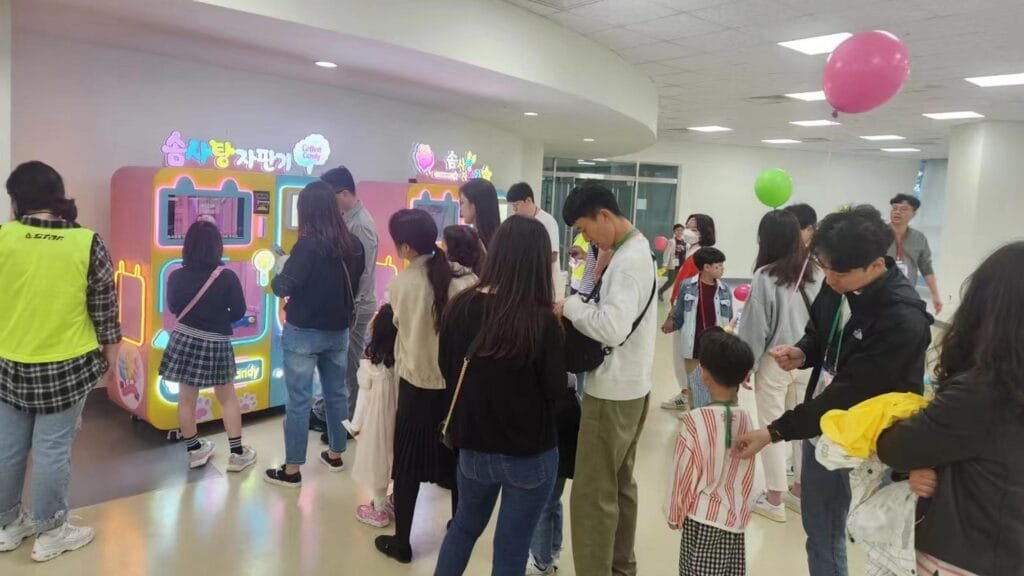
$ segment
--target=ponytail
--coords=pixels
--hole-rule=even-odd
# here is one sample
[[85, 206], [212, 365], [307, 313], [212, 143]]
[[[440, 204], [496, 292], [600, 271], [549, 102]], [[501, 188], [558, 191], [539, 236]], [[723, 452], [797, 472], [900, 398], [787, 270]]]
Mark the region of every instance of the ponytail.
[[73, 222], [77, 220], [78, 212], [75, 200], [70, 198], [53, 199], [51, 209], [54, 215], [68, 222]]
[[435, 332], [440, 332], [441, 319], [448, 301], [448, 292], [453, 276], [446, 254], [441, 248], [435, 248], [434, 252], [427, 262], [427, 276], [433, 291], [433, 311]]

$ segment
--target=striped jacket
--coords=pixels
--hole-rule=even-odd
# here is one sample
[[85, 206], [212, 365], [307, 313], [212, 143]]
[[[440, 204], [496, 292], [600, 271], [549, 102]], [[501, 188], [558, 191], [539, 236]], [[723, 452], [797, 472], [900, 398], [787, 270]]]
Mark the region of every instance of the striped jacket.
[[[751, 493], [754, 479], [754, 459], [735, 459], [726, 445], [725, 425], [726, 411], [724, 406], [714, 405], [693, 410], [684, 415], [677, 441], [667, 509], [668, 521], [672, 526], [681, 526], [686, 518], [730, 532], [743, 533], [749, 521]], [[738, 407], [732, 407], [732, 439], [753, 430], [752, 420], [746, 411]]]

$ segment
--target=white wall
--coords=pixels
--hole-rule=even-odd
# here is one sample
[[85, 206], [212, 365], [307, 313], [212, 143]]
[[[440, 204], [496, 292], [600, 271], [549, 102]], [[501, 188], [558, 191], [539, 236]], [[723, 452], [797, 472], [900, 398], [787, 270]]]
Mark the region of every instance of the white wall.
[[[11, 36], [12, 32], [11, 7], [11, 0], [0, 0], [0, 175], [4, 175], [4, 180], [11, 169]], [[9, 211], [9, 198], [5, 190], [0, 193], [0, 224], [8, 219]]]
[[239, 147], [289, 150], [299, 139], [311, 133], [322, 133], [331, 143], [329, 166], [345, 163], [359, 180], [403, 181], [414, 175], [409, 155], [414, 142], [427, 142], [436, 150], [456, 149], [460, 153], [470, 149], [493, 170], [495, 184], [501, 188], [523, 179], [540, 182], [543, 146], [465, 117], [360, 93], [153, 55], [19, 33], [14, 37], [13, 84], [13, 158], [16, 163], [38, 158], [52, 164], [64, 176], [68, 194], [78, 199], [81, 222], [103, 234], [108, 231], [109, 177], [119, 167], [129, 165], [155, 166], [164, 161], [160, 148], [171, 130], [181, 130], [183, 137], [230, 139]]
[[816, 209], [820, 218], [844, 204], [855, 203], [876, 205], [887, 219], [888, 200], [897, 193], [912, 193], [920, 161], [911, 159], [832, 154], [780, 149], [714, 145], [689, 142], [661, 142], [652, 148], [624, 158], [646, 162], [680, 165], [680, 178], [677, 207], [677, 222], [692, 213], [707, 213], [716, 220], [717, 245], [727, 256], [727, 277], [748, 277], [757, 253], [756, 232], [760, 219], [767, 210], [755, 197], [753, 185], [759, 173], [765, 169], [777, 167], [787, 170], [795, 183], [791, 203], [808, 203]]

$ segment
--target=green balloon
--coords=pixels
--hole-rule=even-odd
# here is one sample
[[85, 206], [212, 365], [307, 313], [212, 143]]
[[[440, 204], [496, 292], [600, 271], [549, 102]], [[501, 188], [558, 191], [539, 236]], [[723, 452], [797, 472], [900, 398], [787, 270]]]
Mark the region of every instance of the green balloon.
[[785, 204], [790, 198], [792, 194], [793, 183], [791, 178], [785, 170], [778, 168], [773, 168], [764, 171], [760, 174], [755, 183], [755, 192], [757, 197], [762, 203], [771, 208], [777, 208]]

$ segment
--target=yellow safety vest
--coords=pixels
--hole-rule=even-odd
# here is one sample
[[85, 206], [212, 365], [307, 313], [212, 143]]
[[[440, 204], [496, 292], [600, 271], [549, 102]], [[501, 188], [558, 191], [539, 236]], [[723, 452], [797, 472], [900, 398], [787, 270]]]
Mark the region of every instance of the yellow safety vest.
[[100, 347], [87, 307], [87, 288], [91, 249], [95, 232], [82, 228], [44, 228], [28, 226], [17, 221], [0, 226], [0, 357], [20, 363], [43, 363], [64, 361], [81, 356]]

